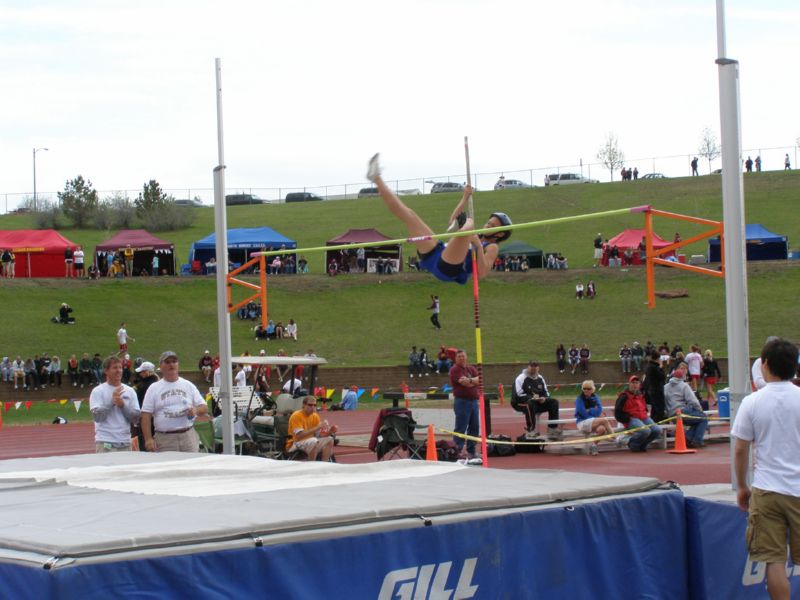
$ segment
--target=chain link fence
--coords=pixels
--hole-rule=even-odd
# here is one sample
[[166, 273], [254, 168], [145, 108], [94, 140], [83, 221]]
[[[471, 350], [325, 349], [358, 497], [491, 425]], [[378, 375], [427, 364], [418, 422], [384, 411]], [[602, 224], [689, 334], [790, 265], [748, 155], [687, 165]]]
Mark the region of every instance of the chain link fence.
[[[539, 187], [544, 185], [545, 176], [549, 174], [573, 173], [603, 182], [620, 180], [620, 168], [612, 174], [601, 162], [577, 162], [579, 163], [522, 169], [473, 173], [473, 186], [480, 191], [492, 190], [501, 175], [507, 180], [514, 179], [530, 186]], [[225, 194], [251, 194], [268, 203], [283, 203], [290, 192], [310, 192], [326, 200], [354, 199], [359, 197], [359, 193], [368, 193], [371, 186], [367, 181], [319, 186], [297, 187], [228, 187]], [[629, 169], [637, 168], [639, 178], [651, 173], [659, 173], [669, 177], [689, 176], [691, 172], [690, 162], [696, 153], [678, 155], [631, 159], [625, 161], [625, 167]], [[434, 184], [442, 182], [466, 183], [466, 174], [427, 176], [410, 179], [386, 181], [399, 195], [429, 194]], [[744, 149], [742, 153], [743, 160], [760, 156], [763, 171], [783, 170], [785, 157], [789, 155], [791, 166], [797, 167], [798, 146]], [[4, 214], [23, 212], [36, 205], [58, 204], [57, 192], [37, 192], [35, 204], [31, 192], [18, 193], [7, 193], [0, 195], [0, 211]], [[176, 199], [197, 199], [207, 205], [213, 205], [213, 188], [173, 188], [162, 190]], [[142, 189], [130, 190], [98, 190], [99, 197], [103, 200], [118, 193], [134, 200]], [[719, 167], [719, 157], [710, 163], [700, 156], [700, 174], [706, 174]]]

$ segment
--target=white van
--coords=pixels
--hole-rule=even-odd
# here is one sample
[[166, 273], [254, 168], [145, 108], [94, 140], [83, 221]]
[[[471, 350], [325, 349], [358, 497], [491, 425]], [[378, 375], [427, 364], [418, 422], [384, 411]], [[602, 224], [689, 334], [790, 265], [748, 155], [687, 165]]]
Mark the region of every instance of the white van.
[[578, 174], [572, 173], [557, 173], [545, 175], [544, 181], [545, 186], [574, 184], [585, 183], [598, 183], [597, 180], [586, 178]]

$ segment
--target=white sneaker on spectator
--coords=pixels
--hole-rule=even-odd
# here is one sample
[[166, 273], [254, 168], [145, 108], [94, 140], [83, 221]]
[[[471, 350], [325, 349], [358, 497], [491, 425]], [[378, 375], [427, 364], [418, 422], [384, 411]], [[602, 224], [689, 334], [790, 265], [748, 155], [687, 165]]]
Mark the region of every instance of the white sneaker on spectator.
[[368, 166], [368, 170], [366, 176], [369, 181], [374, 183], [381, 175], [381, 168], [379, 162], [379, 153], [376, 153], [369, 161]]

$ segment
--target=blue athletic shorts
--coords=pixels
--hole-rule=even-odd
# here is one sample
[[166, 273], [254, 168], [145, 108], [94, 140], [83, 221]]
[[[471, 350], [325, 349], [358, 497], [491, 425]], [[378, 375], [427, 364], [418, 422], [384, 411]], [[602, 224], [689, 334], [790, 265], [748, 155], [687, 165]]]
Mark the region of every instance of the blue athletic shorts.
[[428, 271], [441, 281], [450, 282], [455, 282], [463, 285], [468, 281], [472, 273], [472, 265], [471, 254], [468, 253], [464, 262], [459, 265], [448, 263], [441, 259], [441, 255], [445, 247], [444, 242], [438, 242], [436, 247], [428, 253], [423, 254], [419, 254], [421, 268]]

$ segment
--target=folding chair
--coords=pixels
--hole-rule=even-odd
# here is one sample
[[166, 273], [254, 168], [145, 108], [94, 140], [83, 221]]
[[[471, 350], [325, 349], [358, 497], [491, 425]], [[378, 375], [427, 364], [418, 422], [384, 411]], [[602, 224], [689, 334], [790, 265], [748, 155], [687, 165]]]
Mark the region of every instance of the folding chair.
[[208, 420], [201, 421], [195, 421], [193, 425], [196, 432], [200, 440], [201, 450], [207, 453], [215, 453], [215, 448], [214, 425], [212, 421]]
[[378, 433], [378, 443], [375, 449], [378, 460], [390, 460], [394, 458], [406, 458], [425, 460], [426, 442], [413, 439], [416, 423], [409, 412], [395, 412], [385, 415]]

